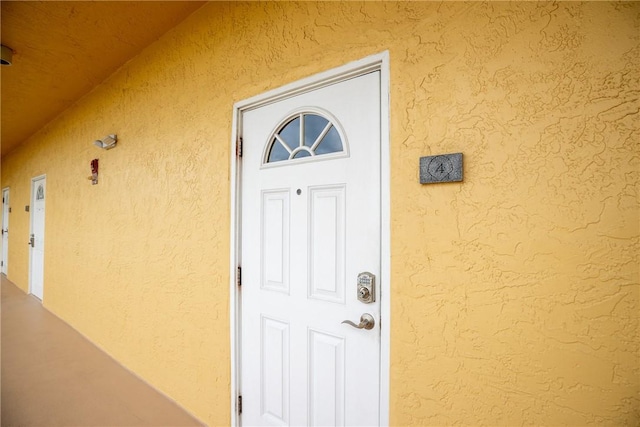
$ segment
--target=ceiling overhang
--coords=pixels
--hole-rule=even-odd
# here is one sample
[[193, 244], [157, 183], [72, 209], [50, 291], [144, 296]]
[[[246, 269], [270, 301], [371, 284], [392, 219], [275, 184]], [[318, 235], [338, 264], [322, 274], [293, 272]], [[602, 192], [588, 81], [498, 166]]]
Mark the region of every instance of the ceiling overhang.
[[1, 44], [14, 50], [12, 65], [1, 66], [1, 154], [6, 155], [103, 81], [119, 68], [205, 3], [200, 1], [12, 1], [1, 0]]

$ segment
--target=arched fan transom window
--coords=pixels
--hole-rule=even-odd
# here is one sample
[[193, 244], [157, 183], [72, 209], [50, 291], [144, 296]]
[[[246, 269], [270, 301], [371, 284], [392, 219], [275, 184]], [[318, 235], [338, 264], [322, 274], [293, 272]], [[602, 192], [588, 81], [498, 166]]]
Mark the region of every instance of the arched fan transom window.
[[269, 145], [265, 156], [264, 163], [272, 163], [285, 161], [345, 152], [345, 146], [336, 126], [332, 121], [317, 113], [303, 112], [294, 115], [285, 120], [282, 125], [277, 128], [269, 140]]

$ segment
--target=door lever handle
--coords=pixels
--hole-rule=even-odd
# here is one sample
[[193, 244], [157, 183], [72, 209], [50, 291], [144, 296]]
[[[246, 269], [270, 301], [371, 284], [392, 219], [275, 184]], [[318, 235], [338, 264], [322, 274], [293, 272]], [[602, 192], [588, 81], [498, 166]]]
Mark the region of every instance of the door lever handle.
[[364, 329], [368, 330], [372, 329], [375, 325], [375, 321], [372, 315], [371, 315], [367, 313], [363, 313], [360, 319], [360, 323], [356, 325], [355, 323], [349, 320], [345, 320], [340, 323], [347, 324], [359, 329]]

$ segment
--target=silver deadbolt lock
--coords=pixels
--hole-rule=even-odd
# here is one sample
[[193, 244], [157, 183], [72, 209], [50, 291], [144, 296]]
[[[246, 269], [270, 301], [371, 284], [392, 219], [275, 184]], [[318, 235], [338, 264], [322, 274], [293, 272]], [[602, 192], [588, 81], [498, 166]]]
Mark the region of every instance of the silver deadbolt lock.
[[375, 276], [368, 272], [363, 272], [358, 275], [357, 280], [357, 296], [358, 300], [364, 303], [370, 303], [375, 302]]

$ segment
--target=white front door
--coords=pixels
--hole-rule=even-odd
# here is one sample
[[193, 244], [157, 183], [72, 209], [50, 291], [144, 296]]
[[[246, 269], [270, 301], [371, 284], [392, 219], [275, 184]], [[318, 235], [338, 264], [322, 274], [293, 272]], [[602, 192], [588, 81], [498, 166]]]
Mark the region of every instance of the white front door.
[[[374, 288], [374, 301], [366, 304], [358, 299], [357, 277], [365, 271], [379, 278], [381, 265], [380, 116], [380, 72], [376, 71], [272, 103], [243, 113], [241, 119], [243, 146], [241, 181], [241, 252], [242, 276], [241, 295], [240, 392], [242, 396], [241, 424], [246, 425], [378, 425], [380, 392], [380, 291]], [[372, 329], [358, 329], [342, 321], [359, 324], [362, 314], [369, 314], [375, 323]]]
[[30, 293], [42, 300], [43, 298], [44, 264], [45, 212], [46, 180], [44, 176], [32, 179], [31, 200], [30, 212], [31, 214], [31, 230], [29, 243], [30, 245]]
[[8, 266], [8, 242], [9, 220], [9, 188], [2, 189], [2, 200], [3, 204], [2, 215], [2, 227], [1, 231], [2, 237], [2, 259], [0, 265], [0, 272], [6, 275]]

